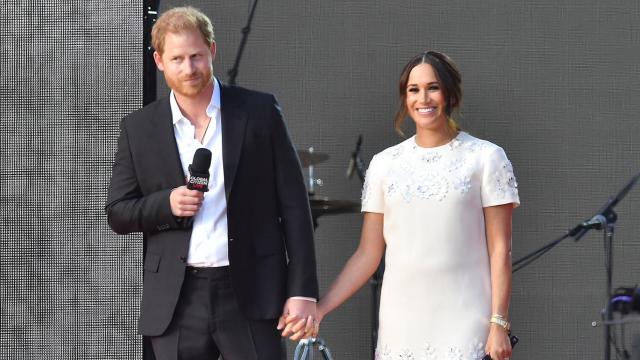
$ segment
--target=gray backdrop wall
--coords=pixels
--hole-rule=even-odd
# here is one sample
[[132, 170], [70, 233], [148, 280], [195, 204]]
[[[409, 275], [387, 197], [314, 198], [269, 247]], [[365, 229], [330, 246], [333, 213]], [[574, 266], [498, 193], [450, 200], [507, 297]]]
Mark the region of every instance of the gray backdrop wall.
[[103, 208], [120, 118], [142, 104], [142, 29], [141, 5], [125, 1], [94, 2], [78, 1], [16, 1], [1, 1], [0, 6], [0, 222], [0, 359], [141, 359], [140, 341], [136, 339], [137, 308], [141, 291], [141, 242], [134, 236], [117, 237], [107, 228]]
[[[640, 6], [638, 2], [558, 1], [402, 1], [303, 1], [259, 2], [237, 83], [276, 94], [283, 106], [293, 141], [300, 148], [312, 147], [332, 157], [315, 170], [325, 184], [317, 193], [331, 198], [357, 200], [361, 194], [358, 180], [346, 180], [344, 174], [358, 134], [364, 135], [363, 156], [368, 162], [372, 155], [400, 141], [392, 129], [398, 74], [407, 59], [424, 49], [440, 49], [456, 60], [463, 74], [464, 96], [462, 126], [474, 135], [502, 145], [513, 162], [519, 182], [522, 205], [514, 218], [514, 255], [516, 259], [562, 235], [567, 228], [589, 217], [640, 168], [639, 119], [640, 107]], [[59, 358], [137, 358], [139, 341], [133, 334], [139, 288], [140, 243], [136, 237], [122, 238], [107, 232], [101, 209], [120, 116], [141, 105], [141, 36], [140, 5], [48, 5], [42, 8], [2, 3], [2, 174], [2, 322], [0, 358], [50, 358], [44, 354], [60, 354]], [[511, 318], [521, 341], [515, 353], [517, 359], [601, 359], [604, 344], [601, 328], [590, 327], [605, 302], [604, 255], [601, 234], [593, 232], [578, 242], [566, 241], [537, 262], [514, 276]], [[322, 333], [337, 359], [365, 359], [369, 355], [370, 295], [366, 288], [324, 321]], [[361, 215], [350, 214], [322, 217], [316, 235], [321, 291], [333, 280], [358, 243]], [[614, 251], [614, 287], [640, 283], [640, 191], [637, 187], [619, 204]], [[216, 2], [191, 1], [211, 17], [217, 29], [218, 55], [213, 69], [223, 82], [231, 69], [251, 1]], [[47, 166], [43, 181], [26, 189], [24, 179], [37, 166]], [[70, 185], [88, 174], [96, 178], [94, 188], [77, 191]], [[640, 333], [640, 326], [631, 324], [624, 331], [628, 349]], [[25, 53], [33, 57], [24, 67], [16, 65]], [[27, 21], [22, 14], [38, 15], [43, 21]], [[162, 9], [188, 2], [161, 2]], [[69, 158], [71, 153], [86, 156], [73, 162]], [[111, 356], [91, 355], [109, 349]]]

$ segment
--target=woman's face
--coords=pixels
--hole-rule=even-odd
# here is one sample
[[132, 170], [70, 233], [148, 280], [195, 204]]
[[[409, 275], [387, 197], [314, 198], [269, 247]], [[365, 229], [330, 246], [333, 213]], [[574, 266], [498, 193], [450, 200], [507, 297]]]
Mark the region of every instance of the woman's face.
[[428, 64], [424, 63], [416, 66], [411, 70], [407, 83], [406, 94], [406, 106], [408, 115], [414, 120], [417, 129], [430, 130], [440, 130], [441, 127], [446, 126], [447, 118], [445, 110], [446, 102], [443, 90], [432, 66]]

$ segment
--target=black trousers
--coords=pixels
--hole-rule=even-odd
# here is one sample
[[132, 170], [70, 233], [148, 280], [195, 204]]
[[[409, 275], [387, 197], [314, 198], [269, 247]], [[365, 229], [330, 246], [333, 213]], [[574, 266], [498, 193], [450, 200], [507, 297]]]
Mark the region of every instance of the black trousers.
[[239, 309], [232, 286], [228, 267], [216, 268], [194, 268], [188, 267], [179, 302], [171, 324], [162, 336], [150, 337], [156, 360], [216, 360], [220, 356], [225, 360], [281, 360], [284, 356], [281, 345], [281, 338], [277, 328], [277, 320], [247, 320]]

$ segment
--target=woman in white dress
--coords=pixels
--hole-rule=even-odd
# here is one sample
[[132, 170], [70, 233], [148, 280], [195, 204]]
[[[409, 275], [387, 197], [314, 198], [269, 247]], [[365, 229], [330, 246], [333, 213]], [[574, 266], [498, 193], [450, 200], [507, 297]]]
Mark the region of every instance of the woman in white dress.
[[509, 359], [510, 355], [508, 311], [511, 288], [511, 235], [512, 209], [519, 204], [517, 186], [511, 165], [503, 150], [490, 142], [478, 139], [460, 130], [453, 118], [460, 105], [462, 95], [460, 74], [452, 60], [441, 52], [429, 51], [412, 58], [401, 73], [399, 88], [401, 101], [395, 124], [398, 133], [407, 115], [415, 122], [416, 135], [374, 156], [367, 172], [362, 201], [364, 217], [359, 247], [347, 263], [341, 273], [318, 304], [317, 322], [345, 301], [367, 282], [385, 254], [385, 271], [381, 293], [380, 316], [376, 359], [436, 359], [477, 360], [488, 354], [495, 360]]

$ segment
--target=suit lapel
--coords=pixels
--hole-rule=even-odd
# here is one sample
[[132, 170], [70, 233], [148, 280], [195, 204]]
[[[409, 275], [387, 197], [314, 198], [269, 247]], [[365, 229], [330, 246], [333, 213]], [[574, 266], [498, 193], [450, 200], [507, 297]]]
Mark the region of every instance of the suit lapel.
[[225, 191], [226, 199], [228, 200], [233, 184], [241, 153], [247, 119], [247, 114], [242, 108], [242, 99], [238, 97], [233, 88], [220, 83], [221, 95], [222, 152], [223, 162]]
[[179, 154], [173, 126], [172, 117], [169, 98], [167, 97], [159, 101], [154, 117], [151, 119], [152, 125], [150, 131], [150, 141], [154, 144], [167, 144], [158, 148], [157, 158], [162, 159], [163, 167], [168, 180], [173, 187], [181, 186], [185, 184], [185, 179]]

